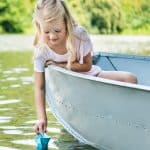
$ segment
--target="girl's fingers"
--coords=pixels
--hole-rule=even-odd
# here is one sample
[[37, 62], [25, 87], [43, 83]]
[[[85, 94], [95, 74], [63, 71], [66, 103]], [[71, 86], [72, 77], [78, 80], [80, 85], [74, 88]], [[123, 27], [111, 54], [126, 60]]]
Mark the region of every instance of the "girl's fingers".
[[34, 131], [37, 133], [35, 134], [44, 133], [46, 132], [46, 128], [47, 128], [45, 124], [38, 123], [40, 124], [36, 124], [34, 128]]
[[34, 130], [36, 134], [39, 134], [39, 129], [37, 125], [35, 125]]
[[51, 64], [55, 62], [51, 60], [46, 60], [45, 64], [46, 63], [47, 64]]
[[44, 129], [44, 133], [48, 132], [47, 131], [47, 128], [45, 124]]
[[43, 129], [42, 125], [39, 125], [39, 133], [43, 133]]
[[48, 60], [45, 62], [45, 67], [49, 66], [47, 65], [55, 64], [54, 61]]

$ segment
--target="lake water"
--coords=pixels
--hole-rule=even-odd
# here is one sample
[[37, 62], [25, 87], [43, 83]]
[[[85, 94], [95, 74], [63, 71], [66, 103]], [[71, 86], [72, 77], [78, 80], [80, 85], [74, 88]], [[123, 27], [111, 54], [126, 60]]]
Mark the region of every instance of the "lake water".
[[[34, 102], [33, 74], [32, 53], [31, 51], [18, 52], [12, 51], [14, 52], [9, 51], [5, 52], [0, 52], [0, 150], [36, 150], [36, 145], [34, 140], [35, 134], [33, 130], [33, 126], [36, 119], [36, 115], [35, 111]], [[48, 121], [49, 119], [48, 129], [48, 133], [52, 138], [49, 144], [49, 150], [97, 150], [89, 145], [85, 145], [80, 143], [74, 138], [58, 123], [49, 110], [47, 106]]]
[[[0, 150], [36, 150], [36, 144], [34, 140], [36, 135], [35, 134], [33, 128], [36, 119], [36, 115], [34, 103], [34, 87], [33, 85], [34, 81], [33, 74], [32, 51], [4, 51], [0, 53]], [[48, 128], [48, 135], [52, 137], [51, 141], [49, 143], [49, 150], [97, 150], [89, 145], [85, 145], [80, 143], [65, 130], [56, 120], [47, 107], [48, 121], [49, 119]], [[148, 50], [144, 55], [150, 55]]]

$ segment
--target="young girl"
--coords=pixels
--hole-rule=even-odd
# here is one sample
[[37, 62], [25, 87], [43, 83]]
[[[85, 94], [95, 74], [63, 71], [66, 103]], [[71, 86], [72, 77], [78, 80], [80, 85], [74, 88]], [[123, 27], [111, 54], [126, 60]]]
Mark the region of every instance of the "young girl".
[[34, 20], [36, 27], [37, 31], [34, 44], [35, 46], [34, 60], [35, 80], [35, 97], [37, 113], [38, 121], [35, 126], [35, 132], [38, 133], [46, 132], [47, 124], [47, 119], [45, 107], [45, 89], [44, 68], [49, 64], [54, 64], [65, 68], [74, 71], [90, 75], [109, 79], [121, 81], [125, 82], [136, 83], [137, 81], [136, 77], [132, 74], [127, 72], [111, 71], [103, 71], [100, 67], [92, 65], [92, 60], [91, 53], [93, 50], [92, 44], [88, 34], [87, 33], [84, 28], [78, 25], [77, 24], [71, 15], [65, 4], [65, 2], [61, 0], [39, 0], [35, 8], [34, 16]]

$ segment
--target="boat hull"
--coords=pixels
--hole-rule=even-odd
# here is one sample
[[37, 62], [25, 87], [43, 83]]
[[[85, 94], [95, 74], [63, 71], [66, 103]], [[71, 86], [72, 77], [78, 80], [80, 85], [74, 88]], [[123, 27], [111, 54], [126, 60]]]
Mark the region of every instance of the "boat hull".
[[92, 145], [97, 148], [104, 150], [150, 150], [150, 116], [149, 118], [150, 110], [150, 89], [149, 87], [130, 84], [126, 83], [93, 77], [86, 75], [84, 75], [70, 71], [54, 66], [48, 66], [45, 71], [46, 79], [46, 94], [47, 100], [52, 112], [61, 124], [75, 137], [82, 142]]

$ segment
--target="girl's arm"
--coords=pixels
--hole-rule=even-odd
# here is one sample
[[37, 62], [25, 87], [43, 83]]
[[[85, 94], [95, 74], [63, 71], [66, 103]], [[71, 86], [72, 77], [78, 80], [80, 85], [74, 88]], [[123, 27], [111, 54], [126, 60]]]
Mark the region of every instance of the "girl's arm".
[[92, 60], [91, 53], [89, 53], [85, 56], [84, 56], [83, 60], [83, 64], [81, 64], [78, 62], [76, 62], [72, 63], [71, 68], [72, 71], [81, 72], [86, 72], [90, 70], [92, 66]]
[[[92, 66], [92, 60], [91, 53], [90, 53], [84, 57], [83, 60], [83, 64], [80, 64], [80, 63], [76, 61], [71, 64], [71, 69], [72, 71], [81, 72], [86, 72], [90, 70]], [[67, 63], [65, 62], [57, 62], [50, 60], [48, 60], [45, 64], [46, 67], [51, 64], [53, 64], [61, 67], [66, 68]]]
[[47, 124], [47, 120], [45, 101], [45, 82], [44, 73], [42, 72], [35, 72], [35, 101], [36, 109], [37, 113], [38, 121], [35, 126], [35, 132], [38, 133], [42, 133], [46, 132]]

